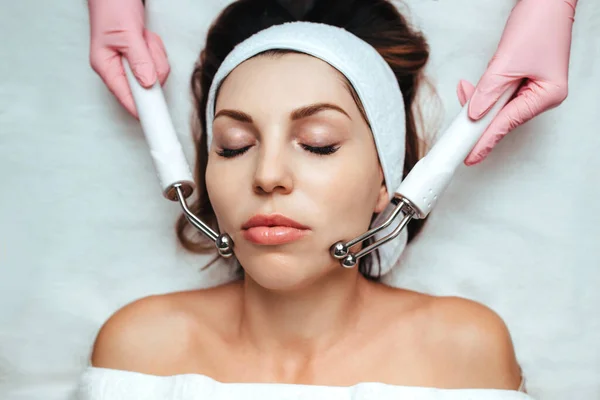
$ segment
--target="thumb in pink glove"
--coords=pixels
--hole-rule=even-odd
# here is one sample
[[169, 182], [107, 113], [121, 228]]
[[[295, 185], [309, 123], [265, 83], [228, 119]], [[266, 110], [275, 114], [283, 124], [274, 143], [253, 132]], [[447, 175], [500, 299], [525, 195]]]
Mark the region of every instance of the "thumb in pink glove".
[[91, 39], [90, 46], [90, 62], [93, 69], [102, 79], [108, 88], [129, 113], [138, 118], [135, 105], [122, 63], [121, 57], [127, 58], [134, 75], [142, 86], [150, 88], [158, 79], [163, 85], [168, 76], [170, 69], [165, 48], [159, 36], [145, 28], [144, 15], [144, 7], [141, 0], [88, 0]]
[[510, 14], [497, 50], [476, 88], [467, 81], [461, 80], [457, 89], [458, 99], [463, 106], [470, 97], [469, 117], [476, 120], [484, 116], [513, 82], [525, 80], [513, 99], [499, 112], [465, 160], [465, 165], [473, 165], [481, 162], [507, 133], [541, 113], [562, 103], [568, 95], [568, 70], [573, 22], [577, 0], [520, 0]]

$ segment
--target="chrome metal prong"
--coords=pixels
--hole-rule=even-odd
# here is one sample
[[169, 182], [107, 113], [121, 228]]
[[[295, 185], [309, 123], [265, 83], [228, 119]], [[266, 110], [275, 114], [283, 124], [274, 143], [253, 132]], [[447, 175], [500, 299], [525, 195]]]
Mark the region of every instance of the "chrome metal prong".
[[[416, 215], [411, 203], [400, 197], [395, 197], [392, 201], [398, 203], [391, 214], [382, 224], [351, 240], [346, 243], [340, 242], [335, 243], [330, 249], [332, 256], [340, 261], [343, 267], [348, 268], [353, 268], [360, 258], [368, 254], [384, 244], [398, 236], [412, 218]], [[366, 247], [355, 254], [350, 253], [349, 249], [355, 245], [368, 239], [391, 225], [401, 212], [404, 215], [398, 226], [390, 234]]]
[[[368, 239], [389, 226], [402, 210], [404, 206], [404, 202], [400, 201], [393, 210], [392, 214], [388, 217], [384, 223], [370, 230], [354, 239], [353, 239], [346, 243], [340, 242], [335, 243], [331, 248], [330, 251], [333, 257], [340, 260], [345, 259], [349, 253], [349, 249], [355, 245]], [[397, 200], [395, 197], [392, 201]]]
[[381, 239], [362, 249], [355, 254], [348, 254], [342, 261], [342, 265], [347, 268], [353, 267], [359, 259], [375, 250], [389, 241], [397, 237], [400, 233], [407, 225], [413, 217], [410, 213], [405, 214], [400, 223], [392, 232]]
[[215, 242], [217, 250], [222, 257], [227, 258], [231, 257], [233, 254], [233, 241], [227, 233], [219, 234], [203, 222], [195, 215], [191, 211], [187, 205], [186, 201], [186, 197], [182, 187], [180, 184], [176, 184], [172, 187], [176, 190], [177, 197], [187, 219], [191, 224], [199, 230], [211, 240]]

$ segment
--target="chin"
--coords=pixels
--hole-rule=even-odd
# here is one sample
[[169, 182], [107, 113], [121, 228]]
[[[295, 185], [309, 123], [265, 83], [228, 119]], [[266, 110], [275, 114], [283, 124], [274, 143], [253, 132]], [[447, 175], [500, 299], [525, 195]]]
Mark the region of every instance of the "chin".
[[324, 276], [329, 272], [328, 263], [312, 259], [299, 259], [298, 255], [287, 254], [283, 253], [269, 253], [248, 257], [252, 261], [240, 262], [244, 269], [246, 275], [260, 286], [266, 289], [276, 291], [291, 291], [298, 290], [310, 285]]

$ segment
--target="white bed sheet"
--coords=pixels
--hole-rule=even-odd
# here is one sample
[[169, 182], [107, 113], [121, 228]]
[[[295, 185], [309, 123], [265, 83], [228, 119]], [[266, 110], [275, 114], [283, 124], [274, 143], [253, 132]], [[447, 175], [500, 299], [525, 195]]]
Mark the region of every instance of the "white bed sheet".
[[[179, 213], [178, 205], [163, 200], [138, 123], [123, 112], [88, 65], [88, 24], [86, 2], [45, 2], [22, 0], [0, 3], [0, 240], [0, 399], [67, 399], [84, 365], [97, 330], [110, 314], [127, 302], [149, 294], [217, 284], [231, 279], [226, 270], [215, 268], [200, 272], [203, 259], [178, 249], [172, 224]], [[462, 169], [438, 205], [420, 238], [408, 249], [400, 267], [389, 279], [391, 283], [439, 294], [456, 294], [482, 301], [500, 313], [508, 323], [532, 393], [537, 399], [600, 398], [600, 202], [600, 131], [596, 120], [600, 109], [600, 1], [580, 0], [574, 30], [569, 97], [561, 107], [535, 119], [508, 136], [481, 166]], [[429, 71], [441, 98], [442, 126], [459, 111], [454, 89], [460, 77], [477, 81], [494, 49], [514, 0], [410, 0], [411, 17], [425, 30], [433, 50]], [[190, 160], [192, 155], [188, 123], [189, 104], [188, 79], [209, 23], [228, 1], [148, 0], [149, 25], [163, 37], [173, 69], [165, 90], [175, 123]]]

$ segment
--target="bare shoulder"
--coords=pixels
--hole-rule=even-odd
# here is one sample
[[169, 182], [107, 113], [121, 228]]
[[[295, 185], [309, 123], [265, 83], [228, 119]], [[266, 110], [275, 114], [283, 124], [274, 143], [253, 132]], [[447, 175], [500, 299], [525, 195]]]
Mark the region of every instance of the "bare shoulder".
[[518, 388], [521, 380], [521, 370], [516, 358], [511, 336], [505, 323], [497, 313], [480, 303], [459, 297], [432, 297], [424, 311], [428, 318], [427, 347], [433, 351], [438, 364], [449, 379], [448, 385], [460, 387], [481, 388], [512, 389]]
[[95, 367], [132, 371], [156, 375], [171, 375], [190, 359], [190, 352], [196, 348], [199, 338], [208, 337], [212, 334], [210, 327], [215, 327], [213, 315], [215, 308], [210, 305], [228, 295], [222, 287], [213, 289], [190, 291], [148, 296], [128, 304], [117, 311], [104, 323], [96, 337], [91, 357], [91, 364]]

